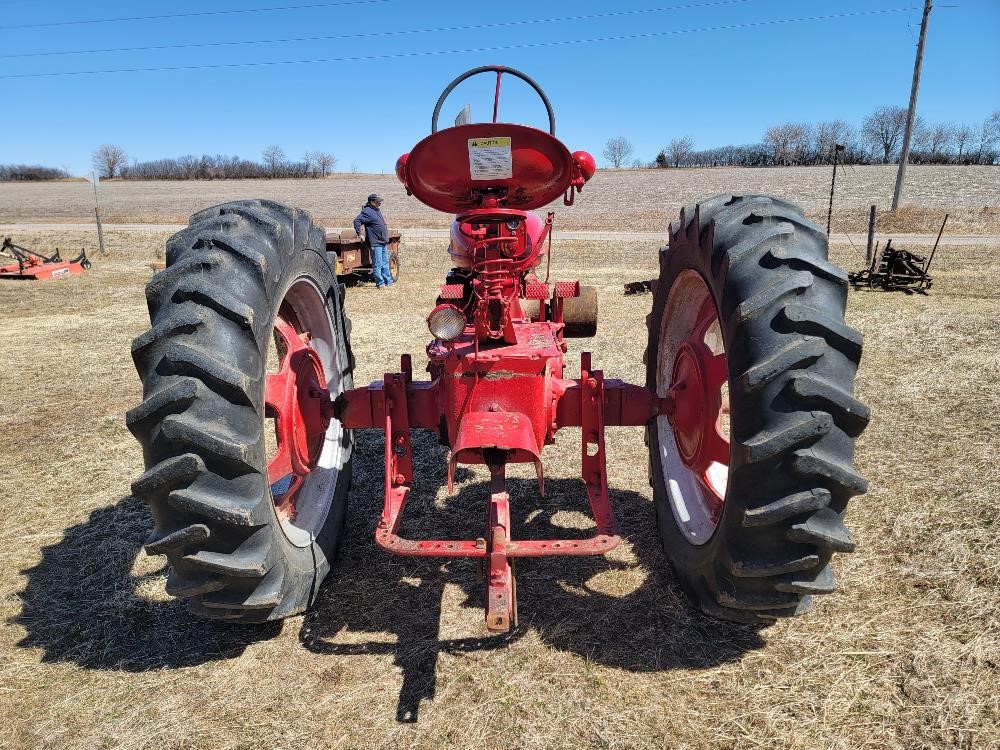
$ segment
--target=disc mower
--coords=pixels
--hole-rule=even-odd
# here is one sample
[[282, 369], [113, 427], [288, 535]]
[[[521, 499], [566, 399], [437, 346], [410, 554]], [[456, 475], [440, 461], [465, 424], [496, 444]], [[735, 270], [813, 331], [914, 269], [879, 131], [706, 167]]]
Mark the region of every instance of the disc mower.
[[5, 255], [15, 262], [0, 266], [0, 279], [23, 280], [45, 280], [75, 274], [81, 274], [92, 266], [83, 249], [75, 259], [63, 261], [58, 250], [51, 256], [46, 256], [36, 251], [30, 250], [14, 243], [11, 237], [5, 237], [0, 248], [0, 255]]
[[[169, 557], [167, 592], [188, 599], [193, 612], [246, 623], [279, 619], [307, 609], [335, 559], [347, 502], [355, 430], [377, 430], [384, 435], [384, 498], [374, 541], [389, 555], [478, 558], [485, 574], [485, 628], [504, 633], [517, 622], [514, 566], [522, 557], [603, 555], [621, 543], [604, 462], [608, 427], [645, 429], [655, 517], [664, 549], [683, 587], [697, 606], [715, 617], [759, 624], [806, 611], [812, 595], [833, 591], [832, 554], [854, 549], [843, 519], [849, 498], [867, 487], [852, 465], [854, 445], [870, 414], [852, 394], [863, 339], [844, 322], [847, 276], [828, 260], [825, 233], [790, 203], [764, 196], [718, 196], [682, 210], [662, 250], [646, 337], [646, 381], [637, 385], [605, 376], [590, 352], [567, 362], [567, 338], [593, 335], [597, 324], [596, 293], [574, 280], [549, 281], [537, 274], [548, 253], [555, 213], [535, 213], [561, 197], [567, 207], [595, 174], [595, 160], [583, 151], [570, 152], [556, 137], [552, 104], [535, 82], [512, 68], [492, 66], [470, 70], [448, 85], [433, 111], [430, 134], [399, 159], [396, 172], [410, 196], [453, 217], [448, 248], [451, 266], [428, 317], [427, 379], [417, 378], [409, 356], [377, 382], [356, 388], [344, 296], [325, 252], [325, 237], [307, 213], [268, 201], [239, 201], [201, 211], [167, 244], [167, 267], [146, 289], [152, 327], [133, 342], [132, 353], [144, 386], [144, 400], [126, 419], [143, 447], [147, 471], [133, 483], [133, 493], [149, 503], [155, 525], [145, 550]], [[588, 498], [595, 526], [589, 539], [522, 538], [512, 524], [504, 471], [509, 464], [530, 464], [544, 493], [543, 449], [567, 426], [580, 429], [581, 492]], [[414, 430], [428, 430], [451, 450], [444, 481], [451, 487], [457, 465], [480, 464], [490, 472], [490, 495], [481, 534], [469, 539], [408, 538], [400, 533], [400, 521], [414, 485]], [[444, 100], [459, 83], [480, 72], [496, 76], [492, 122], [437, 127]], [[548, 130], [498, 121], [501, 79], [519, 77], [539, 94], [548, 115]], [[275, 427], [272, 449], [264, 438], [271, 419]]]

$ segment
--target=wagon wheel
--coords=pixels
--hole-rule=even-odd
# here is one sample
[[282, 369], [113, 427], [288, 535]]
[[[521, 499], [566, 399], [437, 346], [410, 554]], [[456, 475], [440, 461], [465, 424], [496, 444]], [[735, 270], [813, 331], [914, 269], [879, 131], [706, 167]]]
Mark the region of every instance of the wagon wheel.
[[394, 250], [389, 252], [388, 256], [390, 276], [393, 282], [397, 281], [399, 277], [401, 264], [398, 251]]

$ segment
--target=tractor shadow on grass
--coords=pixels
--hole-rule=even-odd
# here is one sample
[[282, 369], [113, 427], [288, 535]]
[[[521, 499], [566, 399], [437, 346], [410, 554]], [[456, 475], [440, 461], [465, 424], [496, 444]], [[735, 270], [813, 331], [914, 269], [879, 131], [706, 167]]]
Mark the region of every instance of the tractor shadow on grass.
[[[636, 492], [611, 489], [611, 497], [631, 561], [593, 556], [526, 559], [517, 562], [519, 625], [510, 635], [483, 637], [482, 606], [485, 585], [476, 560], [394, 557], [375, 546], [374, 532], [381, 509], [382, 477], [380, 436], [362, 433], [358, 436], [350, 510], [339, 557], [302, 627], [299, 640], [314, 653], [336, 656], [391, 654], [403, 674], [396, 714], [397, 722], [416, 723], [421, 701], [434, 699], [438, 655], [504, 649], [530, 632], [557, 650], [573, 652], [595, 663], [635, 672], [709, 668], [732, 661], [765, 644], [756, 628], [709, 619], [691, 608], [662, 555], [652, 502]], [[416, 477], [400, 533], [416, 538], [467, 538], [481, 535], [489, 493], [489, 481], [467, 484], [455, 496], [440, 501], [437, 494], [444, 471], [444, 449], [415, 432]], [[584, 485], [580, 480], [546, 480], [546, 498], [539, 501], [535, 480], [509, 479], [514, 538], [588, 536], [592, 530], [564, 528], [560, 511], [578, 511], [590, 518]], [[471, 637], [441, 638], [442, 599], [448, 583], [460, 588], [464, 597], [461, 607], [476, 610], [475, 618], [463, 616], [458, 630], [472, 633]]]
[[159, 601], [143, 596], [142, 588], [162, 576], [162, 569], [140, 576], [132, 568], [153, 523], [146, 505], [133, 497], [125, 497], [117, 504], [94, 511], [86, 521], [67, 529], [60, 541], [43, 549], [40, 563], [23, 571], [29, 581], [19, 594], [22, 612], [10, 620], [28, 631], [18, 646], [43, 649], [42, 662], [72, 662], [87, 668], [122, 670], [135, 672], [192, 666], [215, 660], [238, 657], [250, 643], [275, 636], [282, 629], [279, 623], [262, 626], [241, 626], [202, 620], [190, 614], [181, 600]]

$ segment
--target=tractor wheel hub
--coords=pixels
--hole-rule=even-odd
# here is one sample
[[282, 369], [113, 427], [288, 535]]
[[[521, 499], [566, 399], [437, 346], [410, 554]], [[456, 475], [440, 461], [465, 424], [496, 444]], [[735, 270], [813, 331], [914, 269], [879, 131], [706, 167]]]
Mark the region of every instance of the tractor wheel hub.
[[684, 464], [690, 468], [696, 468], [704, 433], [713, 426], [705, 422], [710, 418], [706, 406], [710, 401], [704, 370], [701, 363], [701, 359], [690, 342], [684, 342], [678, 352], [674, 367], [670, 392], [675, 400], [675, 410], [672, 419], [677, 445]]
[[291, 480], [280, 498], [276, 497], [276, 506], [280, 516], [293, 518], [295, 514], [295, 496], [304, 479], [312, 470], [320, 456], [331, 417], [329, 390], [325, 386], [323, 365], [317, 352], [308, 345], [309, 332], [301, 333], [280, 317], [275, 320], [274, 330], [281, 343], [282, 354], [278, 372], [267, 377], [265, 399], [267, 412], [274, 417], [278, 451], [268, 464], [268, 478], [272, 485], [291, 475]]

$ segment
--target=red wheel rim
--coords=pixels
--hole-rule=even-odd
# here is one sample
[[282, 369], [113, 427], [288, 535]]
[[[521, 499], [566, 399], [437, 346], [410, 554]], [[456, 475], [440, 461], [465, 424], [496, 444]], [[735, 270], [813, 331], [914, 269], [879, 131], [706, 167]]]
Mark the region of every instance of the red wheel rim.
[[678, 274], [669, 291], [660, 327], [657, 369], [657, 391], [660, 396], [672, 396], [675, 403], [674, 413], [656, 419], [659, 457], [664, 483], [674, 516], [685, 538], [694, 545], [704, 544], [712, 537], [722, 517], [727, 492], [730, 458], [728, 379], [728, 365], [717, 307], [704, 279], [693, 269]]
[[713, 465], [729, 468], [730, 446], [728, 437], [723, 430], [723, 387], [728, 381], [727, 359], [725, 353], [715, 353], [706, 343], [706, 334], [719, 321], [715, 306], [710, 296], [706, 296], [699, 310], [693, 329], [680, 346], [673, 368], [670, 390], [675, 400], [675, 412], [671, 419], [674, 438], [684, 465], [694, 472], [698, 480], [708, 491], [707, 499], [711, 507], [713, 521], [718, 522], [725, 499], [725, 483], [719, 481], [720, 473]]
[[[289, 304], [282, 304], [274, 321], [274, 337], [279, 359], [277, 373], [267, 376], [265, 388], [265, 415], [274, 419], [277, 451], [268, 463], [267, 473], [279, 519], [292, 521], [295, 517], [297, 496], [306, 478], [317, 464], [332, 414], [332, 405], [320, 356], [309, 345], [312, 337]], [[275, 488], [286, 482], [284, 492], [278, 493]]]

